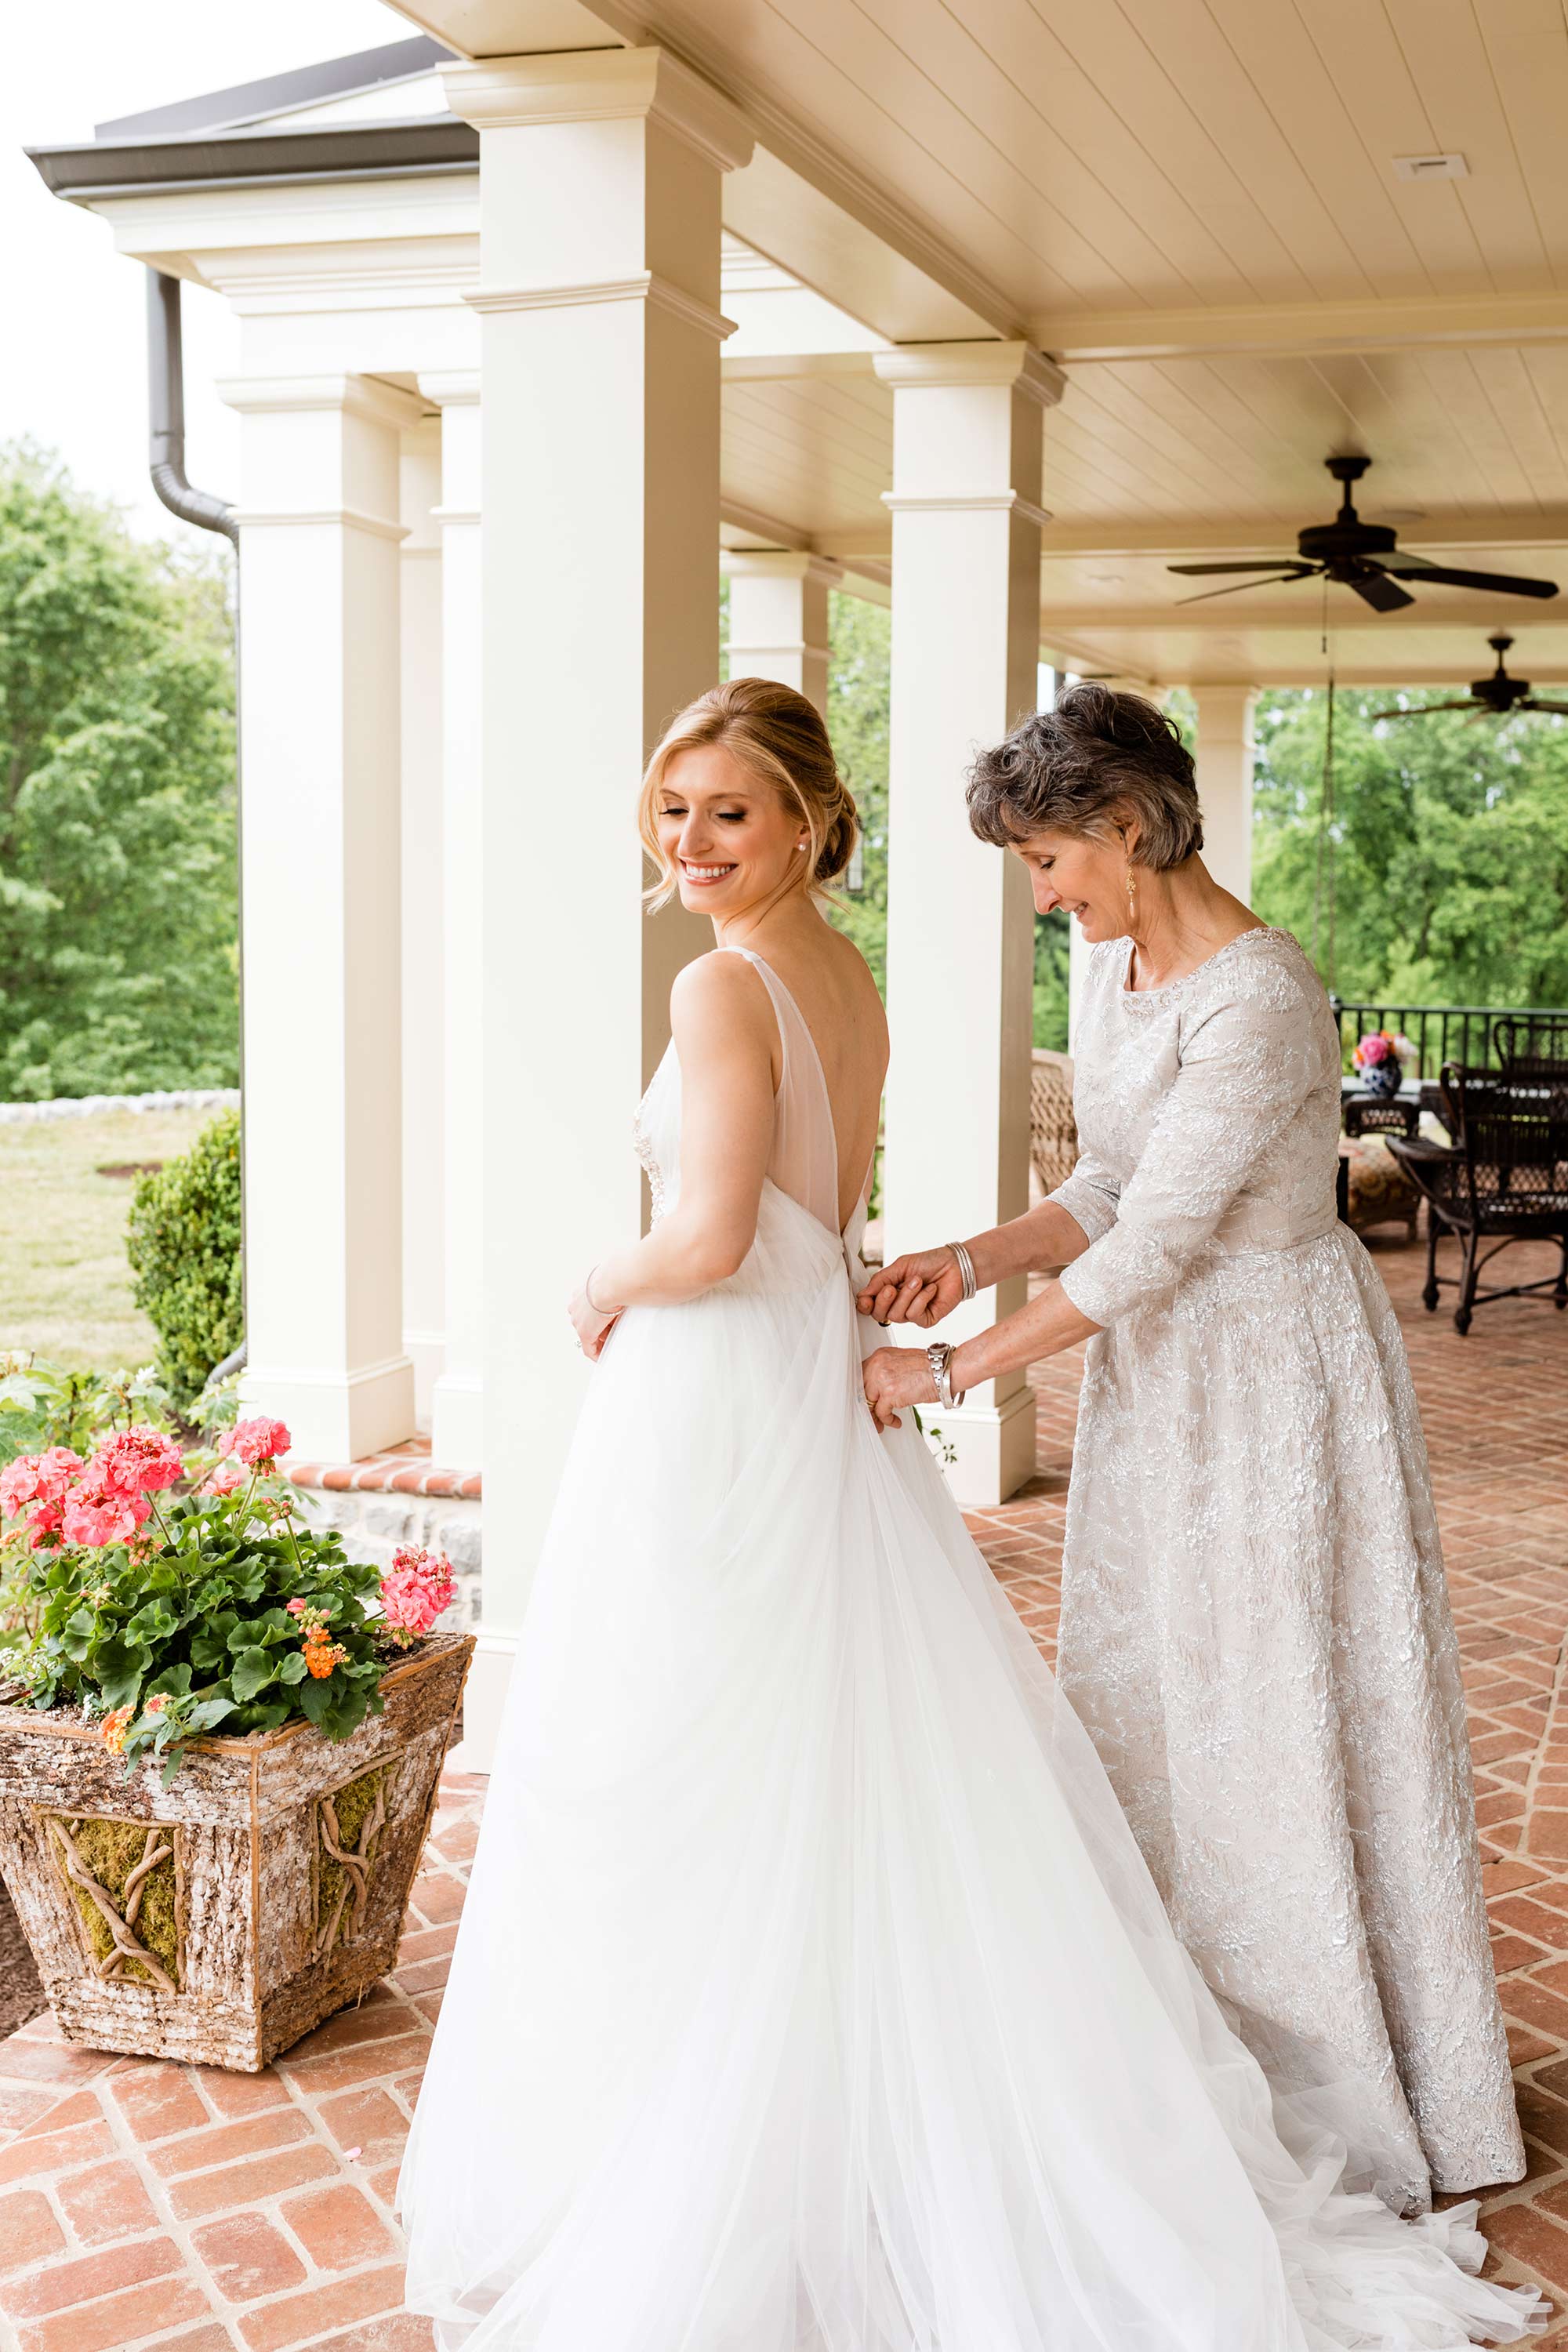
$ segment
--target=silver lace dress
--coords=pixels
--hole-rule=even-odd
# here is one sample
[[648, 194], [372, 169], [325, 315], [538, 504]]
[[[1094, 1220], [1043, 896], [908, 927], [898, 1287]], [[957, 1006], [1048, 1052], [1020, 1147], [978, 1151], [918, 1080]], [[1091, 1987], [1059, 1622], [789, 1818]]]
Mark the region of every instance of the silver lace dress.
[[1075, 1104], [1082, 1157], [1053, 1198], [1084, 1228], [1091, 1245], [1062, 1276], [1062, 1289], [1103, 1331], [1089, 1343], [1068, 1512], [1059, 1670], [1064, 1689], [1096, 1743], [1181, 1937], [1269, 2074], [1292, 2091], [1314, 2086], [1367, 2179], [1394, 2206], [1419, 2210], [1443, 2191], [1521, 2178], [1524, 2162], [1482, 1904], [1463, 1696], [1415, 1397], [1394, 1315], [1369, 1256], [1334, 1213], [1341, 1053], [1322, 986], [1296, 940], [1273, 929], [1245, 933], [1181, 982], [1130, 993], [1125, 939], [1093, 953], [1078, 1035]]

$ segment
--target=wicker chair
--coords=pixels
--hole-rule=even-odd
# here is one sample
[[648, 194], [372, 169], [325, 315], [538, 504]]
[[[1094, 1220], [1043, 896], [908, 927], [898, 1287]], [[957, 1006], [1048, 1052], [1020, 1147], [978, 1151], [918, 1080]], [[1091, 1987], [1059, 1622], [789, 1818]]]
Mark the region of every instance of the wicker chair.
[[[1474, 1306], [1500, 1298], [1549, 1294], [1559, 1310], [1568, 1306], [1568, 1073], [1537, 1077], [1506, 1076], [1449, 1064], [1442, 1071], [1446, 1124], [1458, 1140], [1450, 1146], [1389, 1137], [1386, 1146], [1414, 1180], [1428, 1203], [1428, 1263], [1423, 1302], [1433, 1312], [1444, 1286], [1459, 1292], [1453, 1320], [1461, 1336], [1469, 1329]], [[1479, 1289], [1481, 1270], [1510, 1242], [1526, 1238], [1556, 1240], [1562, 1252], [1558, 1274], [1513, 1286]], [[1437, 1276], [1436, 1241], [1450, 1232], [1460, 1241], [1461, 1268], [1458, 1277]]]
[[1078, 1157], [1078, 1140], [1072, 1101], [1073, 1063], [1068, 1055], [1037, 1048], [1033, 1054], [1030, 1104], [1030, 1153], [1034, 1171], [1043, 1191], [1047, 1193], [1066, 1181]]
[[1492, 1024], [1493, 1049], [1501, 1076], [1511, 1078], [1568, 1078], [1568, 1014], [1523, 1013], [1502, 1016]]

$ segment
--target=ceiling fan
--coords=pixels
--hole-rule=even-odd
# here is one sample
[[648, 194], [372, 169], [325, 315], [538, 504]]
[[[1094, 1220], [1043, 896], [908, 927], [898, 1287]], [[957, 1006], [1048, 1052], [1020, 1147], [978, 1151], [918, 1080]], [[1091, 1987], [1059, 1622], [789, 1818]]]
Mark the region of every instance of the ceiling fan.
[[1478, 718], [1486, 716], [1507, 717], [1518, 709], [1568, 714], [1568, 702], [1538, 698], [1531, 694], [1530, 681], [1508, 675], [1504, 656], [1515, 640], [1506, 634], [1497, 634], [1487, 639], [1498, 656], [1496, 672], [1471, 683], [1469, 697], [1461, 699], [1385, 710], [1372, 715], [1376, 719], [1417, 717], [1441, 711], [1469, 710]]
[[1179, 600], [1181, 604], [1234, 593], [1247, 587], [1319, 576], [1348, 586], [1381, 614], [1408, 606], [1416, 600], [1397, 583], [1400, 579], [1544, 599], [1556, 596], [1557, 583], [1543, 580], [1466, 570], [1433, 563], [1415, 554], [1398, 552], [1396, 532], [1389, 526], [1362, 522], [1352, 501], [1352, 488], [1373, 462], [1363, 455], [1340, 455], [1325, 459], [1327, 469], [1343, 487], [1342, 509], [1332, 522], [1302, 530], [1298, 536], [1298, 557], [1250, 562], [1224, 562], [1169, 564], [1168, 571], [1189, 577], [1247, 573], [1269, 575], [1269, 579], [1236, 580], [1235, 584]]

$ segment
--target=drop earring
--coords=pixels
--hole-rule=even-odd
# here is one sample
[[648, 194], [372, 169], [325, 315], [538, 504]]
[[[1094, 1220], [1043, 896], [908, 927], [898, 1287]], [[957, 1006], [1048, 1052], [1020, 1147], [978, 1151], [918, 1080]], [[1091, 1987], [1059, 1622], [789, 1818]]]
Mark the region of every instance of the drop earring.
[[1126, 869], [1126, 887], [1128, 905], [1128, 926], [1130, 934], [1135, 936], [1137, 919], [1137, 897], [1135, 877], [1131, 859]]

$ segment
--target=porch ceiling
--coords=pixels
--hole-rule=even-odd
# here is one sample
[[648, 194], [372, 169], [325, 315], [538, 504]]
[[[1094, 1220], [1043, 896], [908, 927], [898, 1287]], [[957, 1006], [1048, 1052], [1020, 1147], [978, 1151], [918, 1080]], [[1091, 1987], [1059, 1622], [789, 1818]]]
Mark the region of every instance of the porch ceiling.
[[[1047, 418], [1044, 629], [1096, 664], [1163, 677], [1321, 674], [1314, 591], [1261, 592], [1167, 618], [1184, 586], [1144, 555], [1289, 550], [1297, 529], [1332, 511], [1324, 454], [1356, 447], [1374, 456], [1362, 509], [1427, 552], [1464, 547], [1466, 562], [1568, 578], [1568, 20], [1552, 0], [973, 0], [961, 12], [929, 0], [397, 0], [403, 14], [470, 57], [618, 41], [663, 42], [739, 101], [759, 136], [759, 158], [726, 189], [729, 226], [844, 308], [894, 340], [1022, 333], [1068, 367], [1067, 396]], [[727, 494], [831, 552], [885, 553], [889, 409], [874, 380], [841, 373], [739, 383], [731, 367], [725, 394]], [[1376, 620], [1352, 598], [1337, 640], [1340, 665], [1373, 677], [1476, 675], [1487, 626], [1513, 623], [1541, 677], [1568, 677], [1568, 592], [1561, 625], [1535, 608], [1430, 590], [1402, 621]], [[1397, 158], [1461, 156], [1464, 177], [1403, 178]]]

